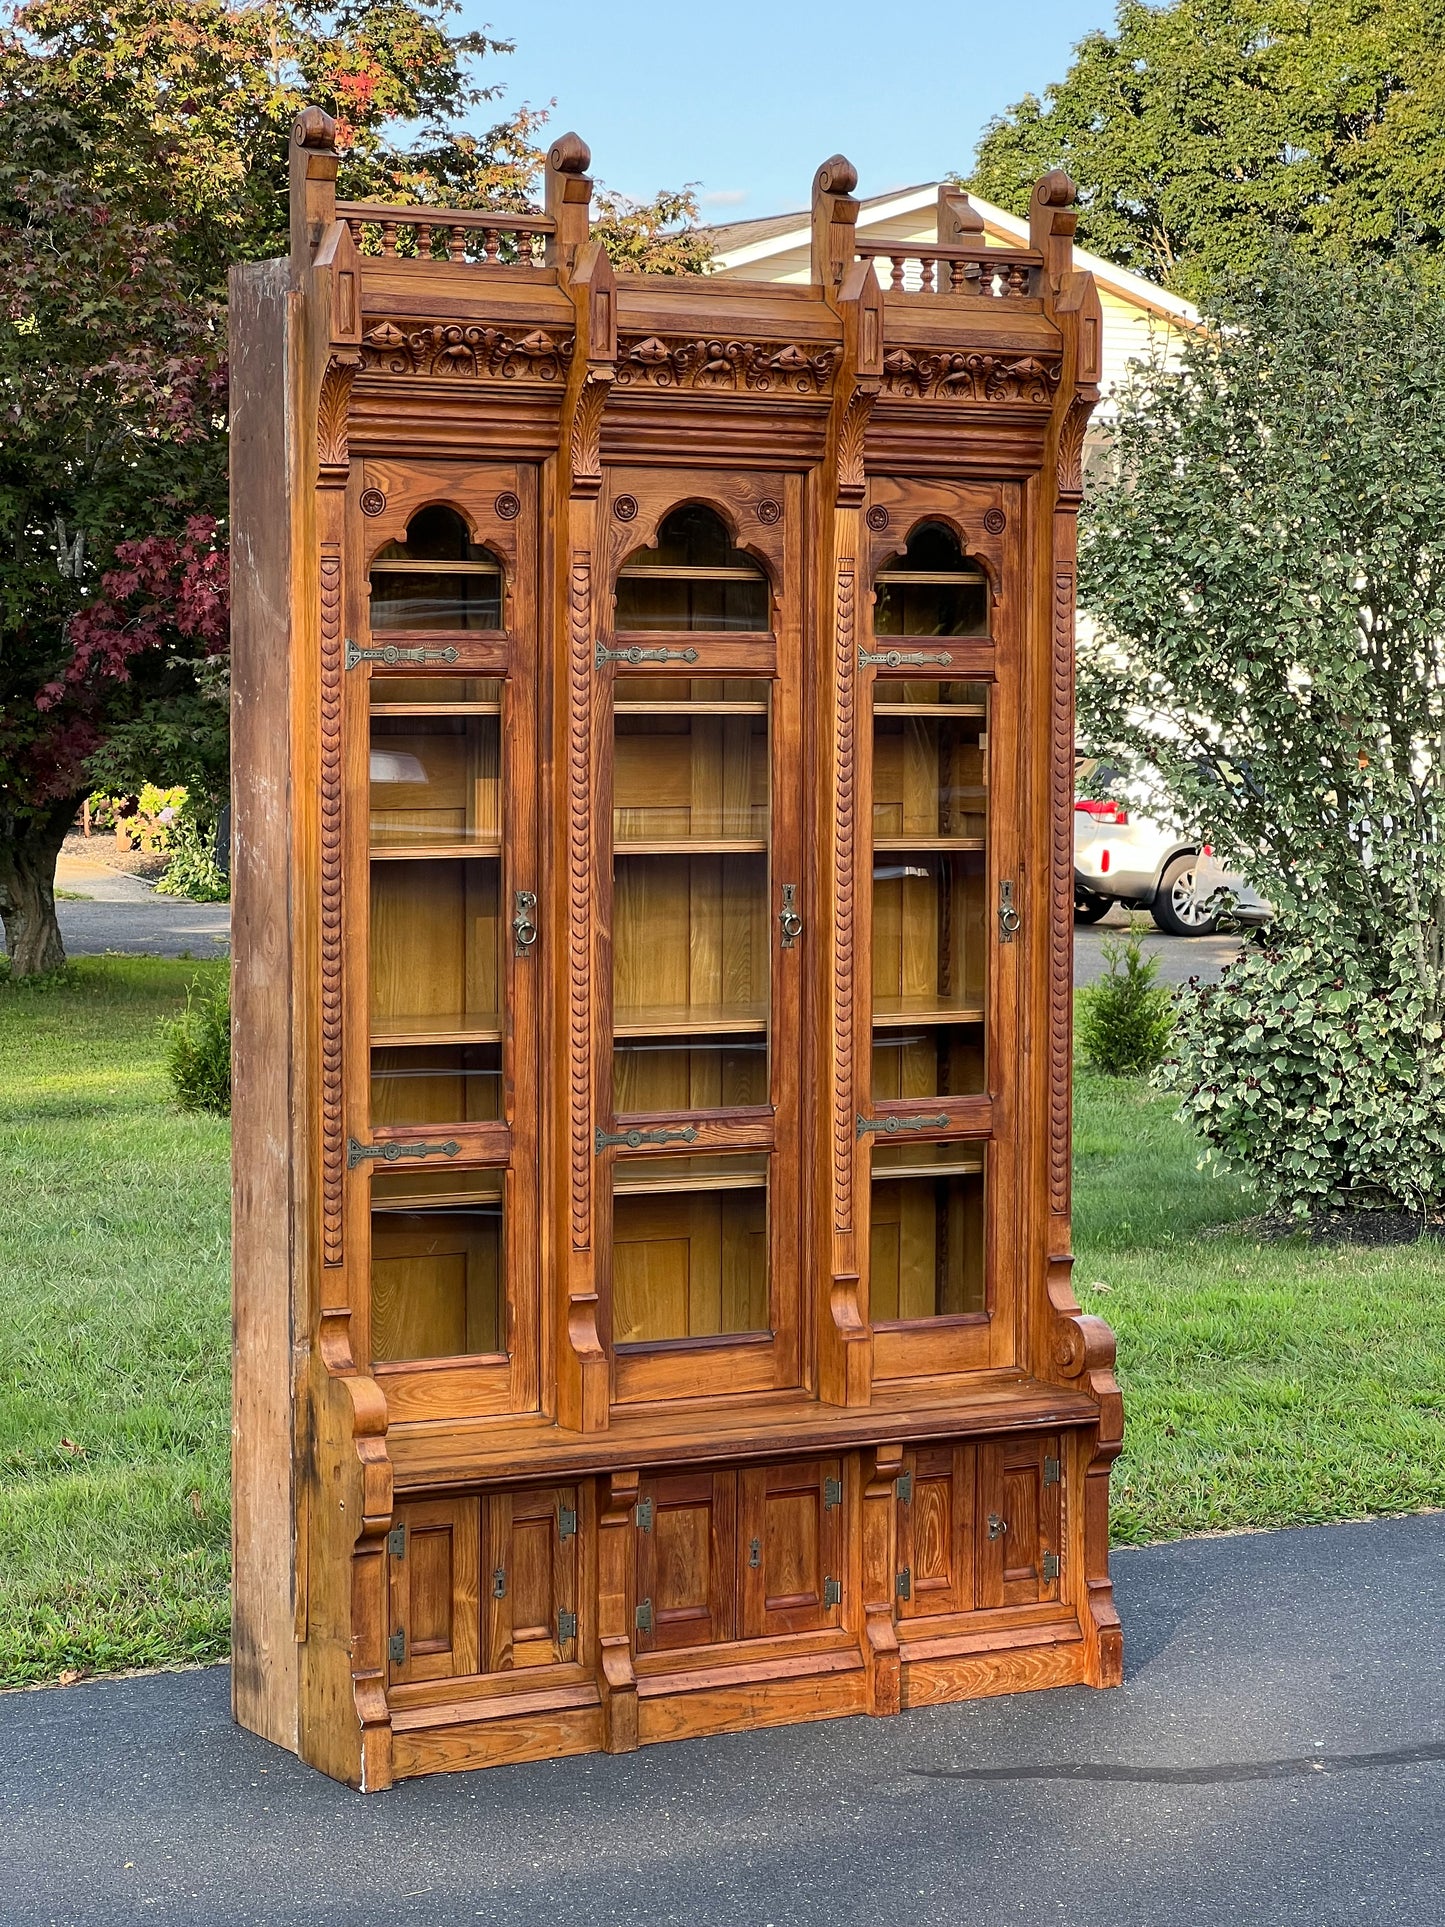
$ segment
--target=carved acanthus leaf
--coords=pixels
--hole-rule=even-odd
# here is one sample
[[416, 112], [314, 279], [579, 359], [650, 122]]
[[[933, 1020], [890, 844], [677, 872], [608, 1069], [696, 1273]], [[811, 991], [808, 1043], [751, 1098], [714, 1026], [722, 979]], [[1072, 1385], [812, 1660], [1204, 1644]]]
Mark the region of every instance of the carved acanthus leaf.
[[1033, 356], [1001, 356], [980, 352], [931, 351], [895, 349], [884, 357], [883, 393], [891, 398], [949, 400], [974, 403], [1019, 402], [1043, 406], [1051, 404], [1062, 374], [1061, 362], [1044, 362]]
[[841, 350], [830, 345], [649, 337], [625, 337], [619, 343], [618, 385], [647, 386], [692, 390], [815, 395], [828, 392]]
[[1058, 487], [1061, 496], [1081, 496], [1083, 487], [1083, 454], [1087, 426], [1094, 404], [1094, 396], [1090, 394], [1077, 397], [1070, 406], [1060, 431], [1058, 455]]
[[866, 485], [864, 461], [867, 428], [877, 396], [878, 385], [875, 377], [865, 385], [860, 385], [849, 398], [838, 429], [837, 462], [837, 499], [840, 505], [856, 505], [862, 501]]
[[317, 449], [321, 471], [345, 471], [349, 463], [348, 418], [352, 385], [360, 364], [360, 357], [354, 350], [331, 355], [322, 377], [318, 406], [317, 429]]
[[614, 379], [614, 370], [609, 366], [590, 368], [578, 396], [571, 426], [570, 451], [573, 491], [582, 494], [594, 494], [601, 484], [600, 435], [602, 413]]
[[447, 378], [557, 381], [563, 379], [574, 350], [574, 336], [559, 337], [539, 329], [518, 337], [490, 327], [457, 323], [407, 327], [388, 321], [374, 325], [362, 336], [362, 366], [367, 372]]

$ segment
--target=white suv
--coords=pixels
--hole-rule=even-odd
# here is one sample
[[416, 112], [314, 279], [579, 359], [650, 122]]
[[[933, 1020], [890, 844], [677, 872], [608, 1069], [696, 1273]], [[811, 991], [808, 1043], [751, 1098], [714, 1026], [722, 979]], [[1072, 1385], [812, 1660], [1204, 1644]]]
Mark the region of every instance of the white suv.
[[[1237, 873], [1226, 871], [1207, 844], [1163, 827], [1120, 800], [1076, 798], [1074, 820], [1075, 921], [1097, 923], [1117, 901], [1130, 909], [1147, 908], [1159, 930], [1174, 936], [1203, 936], [1215, 933], [1226, 920], [1233, 926], [1268, 922], [1273, 908]], [[1110, 785], [1112, 771], [1090, 759], [1076, 759], [1076, 785], [1087, 780], [1092, 788]]]

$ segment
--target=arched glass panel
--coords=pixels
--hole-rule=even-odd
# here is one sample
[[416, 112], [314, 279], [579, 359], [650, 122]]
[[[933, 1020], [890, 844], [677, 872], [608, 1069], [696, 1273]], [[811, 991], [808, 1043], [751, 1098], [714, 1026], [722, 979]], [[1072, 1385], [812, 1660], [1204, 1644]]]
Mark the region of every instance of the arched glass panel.
[[465, 521], [457, 511], [438, 504], [419, 510], [409, 522], [405, 541], [388, 543], [371, 564], [371, 625], [373, 632], [404, 630], [499, 630], [502, 626], [502, 570], [497, 558], [487, 549], [471, 541]]
[[977, 564], [966, 559], [953, 532], [940, 523], [926, 522], [917, 528], [908, 541], [906, 553], [890, 561], [875, 580], [874, 635], [946, 637], [984, 636], [989, 633], [989, 594], [987, 578]]
[[663, 521], [655, 547], [635, 551], [618, 574], [615, 623], [619, 632], [653, 631], [766, 632], [770, 626], [769, 582], [757, 563], [733, 545], [727, 530], [717, 514], [698, 503], [678, 508]]

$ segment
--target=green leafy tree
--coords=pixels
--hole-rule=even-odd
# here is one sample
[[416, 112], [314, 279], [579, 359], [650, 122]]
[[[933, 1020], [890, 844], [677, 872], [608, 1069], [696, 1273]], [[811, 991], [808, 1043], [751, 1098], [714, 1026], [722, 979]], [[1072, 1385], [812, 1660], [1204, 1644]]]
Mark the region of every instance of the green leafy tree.
[[1120, 0], [1114, 31], [1087, 35], [1064, 79], [991, 121], [979, 145], [970, 184], [981, 196], [1022, 215], [1034, 180], [1060, 164], [1081, 184], [1079, 240], [1090, 249], [1193, 298], [1227, 271], [1260, 266], [1274, 230], [1286, 230], [1311, 252], [1352, 260], [1391, 249], [1403, 222], [1434, 248], [1443, 234], [1439, 182], [1445, 166], [1445, 73], [1439, 0], [1177, 0], [1167, 6]]
[[1211, 329], [1176, 345], [1177, 367], [1146, 366], [1120, 396], [1115, 471], [1092, 495], [1081, 533], [1081, 599], [1097, 626], [1080, 653], [1080, 734], [1123, 752], [1156, 788], [1156, 807], [1191, 821], [1278, 906], [1278, 922], [1214, 988], [1185, 1001], [1176, 1079], [1201, 1130], [1276, 1202], [1307, 1208], [1368, 1185], [1395, 1197], [1445, 1199], [1445, 310], [1418, 254], [1340, 268], [1283, 255], [1220, 298]]
[[[224, 694], [226, 439], [224, 292], [228, 265], [287, 251], [287, 141], [295, 112], [311, 101], [337, 116], [345, 152], [340, 191], [352, 197], [522, 209], [535, 205], [541, 115], [523, 108], [480, 135], [462, 127], [499, 92], [476, 78], [508, 44], [453, 28], [455, 0], [357, 0], [327, 8], [301, 0], [35, 0], [0, 11], [0, 914], [16, 975], [49, 970], [64, 960], [53, 904], [54, 861], [67, 827], [93, 782], [125, 790], [157, 776], [218, 795], [226, 788]], [[641, 205], [605, 195], [599, 209], [607, 243], [626, 265], [676, 273], [706, 264], [685, 190]]]

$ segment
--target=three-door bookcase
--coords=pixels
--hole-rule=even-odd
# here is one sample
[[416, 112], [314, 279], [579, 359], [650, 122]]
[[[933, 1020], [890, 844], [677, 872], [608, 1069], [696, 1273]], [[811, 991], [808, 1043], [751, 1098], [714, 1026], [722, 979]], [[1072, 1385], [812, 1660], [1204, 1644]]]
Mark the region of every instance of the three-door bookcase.
[[333, 123], [312, 108], [293, 129], [290, 259], [236, 270], [232, 284], [235, 852], [235, 1716], [339, 1779], [370, 1789], [421, 1774], [1072, 1682], [1115, 1683], [1122, 1657], [1107, 1568], [1107, 1487], [1122, 1428], [1109, 1331], [1069, 1289], [1073, 560], [1084, 429], [1099, 381], [1100, 306], [1072, 259], [1072, 184], [1055, 172], [1034, 190], [1028, 249], [990, 247], [963, 193], [941, 193], [937, 243], [858, 244], [854, 170], [838, 157], [815, 177], [811, 280], [798, 285], [616, 272], [589, 230], [588, 150], [568, 135], [549, 154], [543, 215], [338, 202]]

